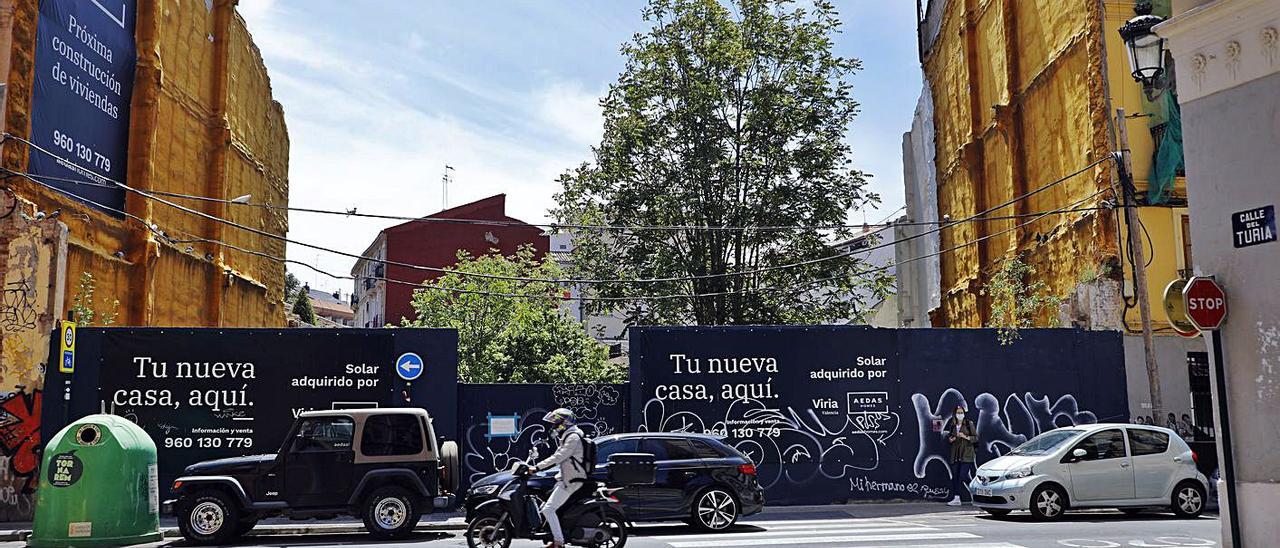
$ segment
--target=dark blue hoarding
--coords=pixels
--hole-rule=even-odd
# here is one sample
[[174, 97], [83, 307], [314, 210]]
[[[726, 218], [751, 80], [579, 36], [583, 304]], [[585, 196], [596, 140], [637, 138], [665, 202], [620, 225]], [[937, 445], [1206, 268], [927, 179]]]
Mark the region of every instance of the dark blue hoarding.
[[631, 330], [632, 427], [639, 430], [700, 432], [721, 436], [755, 461], [770, 504], [819, 504], [861, 499], [945, 499], [950, 493], [949, 447], [941, 430], [956, 405], [964, 405], [979, 427], [978, 461], [983, 462], [1054, 426], [1125, 420], [1128, 408], [1120, 334], [1071, 330], [1022, 330], [1021, 339], [1009, 346], [999, 344], [995, 330], [882, 329], [854, 326], [812, 327], [640, 328]]
[[[37, 179], [108, 207], [123, 209], [124, 191], [107, 180], [126, 181], [130, 105], [136, 61], [134, 34], [135, 24], [135, 0], [40, 0], [35, 61], [34, 89], [31, 106], [31, 141], [51, 154], [32, 149], [29, 155], [29, 172]], [[84, 184], [59, 179], [89, 182]]]

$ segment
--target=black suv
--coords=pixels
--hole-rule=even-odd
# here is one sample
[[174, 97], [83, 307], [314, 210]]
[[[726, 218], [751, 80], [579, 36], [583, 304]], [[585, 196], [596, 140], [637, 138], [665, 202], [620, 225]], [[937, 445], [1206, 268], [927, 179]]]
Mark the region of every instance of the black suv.
[[424, 511], [453, 506], [451, 493], [457, 489], [457, 446], [449, 441], [438, 447], [429, 416], [421, 409], [397, 408], [302, 412], [277, 454], [240, 457], [202, 462], [189, 466], [173, 485], [177, 500], [165, 502], [166, 510], [177, 514], [182, 535], [189, 541], [204, 544], [223, 544], [251, 530], [261, 518], [279, 515], [300, 519], [360, 515], [370, 533], [381, 538], [396, 538], [410, 533]]
[[[750, 459], [718, 438], [705, 435], [655, 432], [610, 435], [597, 438], [597, 463], [592, 477], [603, 484], [608, 476], [609, 456], [620, 453], [645, 453], [653, 455], [656, 465], [655, 482], [650, 485], [627, 486], [613, 494], [623, 503], [629, 521], [654, 521], [681, 520], [703, 531], [724, 531], [741, 517], [761, 512], [764, 505], [764, 492], [756, 477], [756, 468]], [[497, 496], [500, 487], [511, 480], [511, 471], [504, 471], [484, 477], [472, 485], [465, 499], [468, 522], [485, 512], [479, 505]], [[555, 469], [536, 474], [527, 484], [535, 491], [548, 492], [553, 488]]]

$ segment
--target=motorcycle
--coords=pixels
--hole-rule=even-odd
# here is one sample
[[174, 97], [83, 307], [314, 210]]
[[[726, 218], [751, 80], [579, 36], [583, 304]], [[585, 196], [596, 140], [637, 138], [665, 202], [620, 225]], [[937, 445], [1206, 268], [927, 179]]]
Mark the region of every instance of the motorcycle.
[[[528, 461], [516, 461], [512, 467], [513, 478], [497, 490], [498, 496], [478, 506], [465, 534], [468, 548], [507, 548], [515, 538], [551, 542], [551, 533], [539, 511], [544, 501], [540, 495], [529, 488], [528, 483], [533, 467], [532, 458]], [[588, 479], [557, 512], [567, 545], [595, 548], [624, 548], [628, 535], [628, 526], [623, 506], [613, 494], [619, 489], [612, 489]], [[653, 474], [652, 455], [641, 454], [633, 455], [618, 454], [610, 457], [610, 465], [620, 469], [628, 465], [627, 459], [640, 459], [640, 468], [647, 468], [648, 478]]]

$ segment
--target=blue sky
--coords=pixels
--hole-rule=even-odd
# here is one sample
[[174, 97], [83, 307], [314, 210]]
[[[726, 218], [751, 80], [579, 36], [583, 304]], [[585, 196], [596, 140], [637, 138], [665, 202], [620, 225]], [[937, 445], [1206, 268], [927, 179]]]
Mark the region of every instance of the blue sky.
[[[291, 138], [290, 199], [291, 205], [417, 216], [438, 211], [442, 203], [440, 179], [445, 163], [455, 168], [448, 201], [453, 206], [501, 192], [508, 194], [508, 214], [530, 222], [546, 222], [558, 173], [590, 158], [589, 147], [599, 140], [602, 125], [597, 101], [623, 67], [619, 45], [646, 27], [640, 16], [643, 0], [486, 1], [322, 0], [240, 0], [239, 9], [265, 58], [276, 99], [283, 104]], [[864, 215], [874, 223], [902, 204], [901, 134], [908, 129], [921, 84], [914, 25], [915, 5], [908, 0], [835, 0], [844, 22], [836, 53], [861, 59], [865, 67], [853, 80], [862, 112], [849, 133], [856, 166], [872, 175], [872, 187], [885, 202]], [[395, 223], [293, 213], [289, 237], [360, 254], [380, 229]], [[339, 273], [349, 272], [352, 260], [291, 245], [288, 256]], [[332, 280], [291, 264], [289, 269], [314, 287], [350, 291], [351, 283]], [[852, 212], [850, 222], [862, 222], [864, 212]]]

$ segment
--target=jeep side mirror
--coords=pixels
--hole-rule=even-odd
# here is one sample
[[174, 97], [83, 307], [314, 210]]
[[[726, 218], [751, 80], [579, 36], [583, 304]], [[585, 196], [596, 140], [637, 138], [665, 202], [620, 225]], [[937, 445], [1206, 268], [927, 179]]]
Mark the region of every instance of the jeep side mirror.
[[1086, 458], [1088, 454], [1086, 450], [1081, 448], [1078, 448], [1073, 450], [1071, 454], [1074, 459], [1079, 460]]

